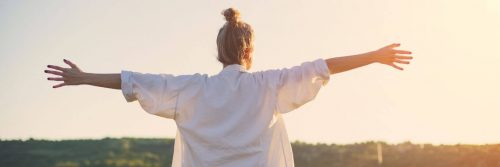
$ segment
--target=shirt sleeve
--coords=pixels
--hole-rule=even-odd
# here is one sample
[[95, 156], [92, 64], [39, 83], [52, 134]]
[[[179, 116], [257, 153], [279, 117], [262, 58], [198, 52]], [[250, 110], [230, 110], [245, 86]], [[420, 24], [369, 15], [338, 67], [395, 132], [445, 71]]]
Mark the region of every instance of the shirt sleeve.
[[303, 63], [299, 66], [292, 67], [274, 71], [271, 77], [275, 78], [277, 94], [277, 110], [282, 113], [286, 113], [298, 108], [308, 102], [314, 99], [319, 91], [321, 87], [327, 84], [330, 78], [330, 73], [326, 63], [324, 59], [319, 59], [312, 62], [307, 62]]
[[146, 74], [122, 70], [121, 75], [121, 86], [122, 92], [127, 102], [132, 102], [137, 100], [145, 111], [151, 114], [170, 119], [175, 119], [177, 103], [178, 103], [178, 97], [180, 93], [194, 83], [194, 81], [201, 75], [185, 75], [177, 76], [166, 74]]

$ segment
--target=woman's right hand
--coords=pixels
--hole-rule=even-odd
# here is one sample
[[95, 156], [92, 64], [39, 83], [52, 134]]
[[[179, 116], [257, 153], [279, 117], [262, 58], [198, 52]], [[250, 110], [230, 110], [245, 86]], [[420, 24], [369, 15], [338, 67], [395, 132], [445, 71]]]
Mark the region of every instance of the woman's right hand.
[[79, 85], [84, 83], [84, 77], [85, 73], [73, 63], [71, 61], [64, 59], [64, 63], [65, 63], [71, 67], [69, 68], [64, 68], [59, 66], [53, 65], [48, 65], [47, 67], [51, 69], [45, 70], [43, 71], [46, 73], [55, 75], [58, 77], [49, 77], [46, 79], [53, 81], [63, 81], [63, 82], [53, 86], [53, 88], [58, 88], [63, 86], [72, 85]]
[[410, 64], [409, 60], [410, 60], [414, 57], [410, 56], [406, 56], [412, 53], [410, 51], [402, 50], [396, 50], [395, 48], [400, 46], [400, 44], [399, 43], [396, 43], [389, 45], [372, 52], [371, 53], [373, 56], [375, 61], [379, 63], [388, 65], [400, 70], [404, 70], [402, 68], [395, 64], [395, 63], [404, 64]]

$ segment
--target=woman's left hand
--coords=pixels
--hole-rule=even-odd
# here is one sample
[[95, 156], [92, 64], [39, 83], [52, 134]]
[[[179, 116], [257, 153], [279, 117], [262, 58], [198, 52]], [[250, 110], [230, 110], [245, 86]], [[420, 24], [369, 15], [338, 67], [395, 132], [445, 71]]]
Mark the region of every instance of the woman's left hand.
[[409, 60], [410, 60], [414, 57], [410, 56], [406, 56], [412, 53], [410, 51], [402, 50], [396, 50], [395, 48], [400, 46], [400, 44], [399, 43], [395, 43], [384, 47], [370, 53], [372, 53], [373, 54], [375, 61], [379, 63], [388, 65], [400, 70], [403, 70], [403, 68], [398, 66], [394, 63], [405, 64], [410, 64]]

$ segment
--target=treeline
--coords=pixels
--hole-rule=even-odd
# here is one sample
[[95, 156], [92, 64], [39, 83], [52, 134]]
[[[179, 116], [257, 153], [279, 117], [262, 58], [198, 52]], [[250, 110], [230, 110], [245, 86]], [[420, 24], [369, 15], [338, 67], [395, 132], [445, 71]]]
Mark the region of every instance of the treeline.
[[[367, 142], [343, 145], [329, 144], [311, 144], [300, 142], [292, 143], [296, 167], [493, 167], [500, 166], [500, 144], [490, 145], [447, 145], [413, 144], [409, 142], [397, 144], [389, 144], [381, 142]], [[108, 138], [97, 140], [64, 140], [60, 141], [42, 140], [0, 140], [0, 166], [11, 167], [137, 167], [165, 167], [171, 165], [174, 139], [156, 139], [124, 138], [118, 139]]]

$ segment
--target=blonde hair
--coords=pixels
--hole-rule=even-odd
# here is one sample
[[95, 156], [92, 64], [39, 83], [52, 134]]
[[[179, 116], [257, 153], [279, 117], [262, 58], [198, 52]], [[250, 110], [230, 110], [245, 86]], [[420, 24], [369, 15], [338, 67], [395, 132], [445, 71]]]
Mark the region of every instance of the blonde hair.
[[239, 11], [233, 8], [229, 8], [221, 12], [227, 21], [220, 29], [217, 37], [218, 61], [225, 65], [246, 63], [249, 67], [251, 64], [251, 59], [244, 59], [245, 54], [248, 49], [253, 50], [253, 31], [252, 27], [248, 24], [240, 20], [240, 15]]

